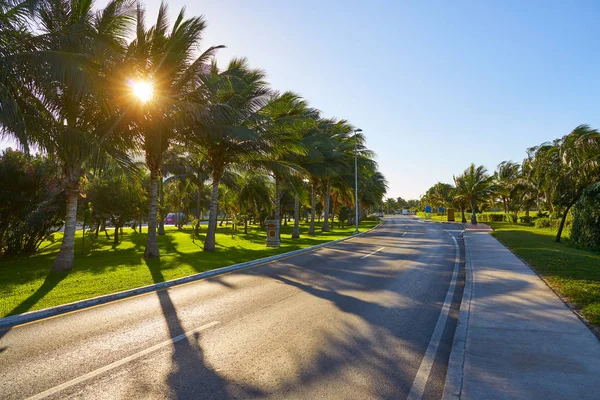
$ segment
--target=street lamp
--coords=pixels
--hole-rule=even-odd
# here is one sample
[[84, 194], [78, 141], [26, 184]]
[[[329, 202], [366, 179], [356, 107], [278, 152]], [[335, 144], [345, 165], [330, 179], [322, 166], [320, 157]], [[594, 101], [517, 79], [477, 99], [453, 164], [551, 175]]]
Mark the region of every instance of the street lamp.
[[357, 147], [356, 149], [357, 142], [357, 133], [362, 132], [362, 129], [359, 128], [354, 130], [354, 141], [355, 175], [355, 234], [359, 234], [358, 223], [358, 179], [357, 158]]

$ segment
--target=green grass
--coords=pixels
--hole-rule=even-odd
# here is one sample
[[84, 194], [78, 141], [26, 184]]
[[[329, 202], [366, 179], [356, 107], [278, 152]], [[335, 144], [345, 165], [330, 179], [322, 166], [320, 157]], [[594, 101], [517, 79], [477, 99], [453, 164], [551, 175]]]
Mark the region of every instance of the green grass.
[[[179, 232], [175, 227], [167, 227], [166, 235], [159, 236], [160, 260], [144, 260], [143, 255], [147, 236], [146, 230], [141, 234], [125, 228], [120, 245], [115, 246], [101, 231], [94, 251], [81, 251], [81, 231], [77, 232], [75, 254], [76, 259], [73, 271], [68, 274], [48, 274], [60, 246], [60, 234], [55, 234], [57, 240], [53, 243], [44, 241], [38, 254], [27, 257], [0, 258], [0, 317], [36, 310], [173, 279], [217, 268], [311, 246], [349, 236], [354, 232], [354, 227], [336, 228], [326, 234], [317, 230], [317, 236], [307, 236], [308, 224], [301, 224], [301, 239], [291, 240], [292, 224], [282, 227], [282, 243], [279, 249], [265, 248], [266, 233], [257, 226], [251, 226], [247, 235], [240, 229], [232, 238], [230, 226], [217, 229], [217, 250], [213, 253], [203, 253], [202, 248], [207, 226], [202, 226], [199, 238], [192, 242], [192, 229], [188, 227]], [[361, 232], [373, 227], [378, 223], [373, 221], [363, 221], [360, 226]]]
[[[541, 229], [521, 224], [511, 224], [503, 222], [489, 222], [494, 229], [494, 236], [542, 275], [553, 288], [581, 310], [586, 319], [595, 326], [600, 327], [600, 251], [593, 251], [576, 248], [564, 242], [558, 243], [554, 242], [556, 231], [552, 229]], [[563, 240], [568, 240], [568, 232], [563, 236]]]

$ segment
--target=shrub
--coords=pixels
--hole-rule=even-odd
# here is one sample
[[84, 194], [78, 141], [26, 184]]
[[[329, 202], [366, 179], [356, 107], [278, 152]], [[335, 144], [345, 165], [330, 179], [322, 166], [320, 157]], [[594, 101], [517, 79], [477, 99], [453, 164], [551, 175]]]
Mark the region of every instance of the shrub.
[[65, 203], [58, 175], [59, 170], [55, 164], [46, 157], [29, 155], [9, 148], [0, 155], [0, 208], [0, 253], [7, 254], [34, 253], [38, 248], [40, 244], [63, 224], [64, 208]]
[[519, 217], [520, 222], [526, 224], [531, 224], [533, 221], [533, 217], [529, 216], [521, 216], [523, 217]]
[[549, 218], [547, 217], [542, 217], [544, 218], [540, 218], [536, 219], [535, 223], [535, 227], [538, 228], [549, 228], [551, 227], [551, 223]]
[[596, 183], [586, 190], [580, 200], [578, 201], [573, 209], [573, 221], [571, 235], [573, 242], [583, 247], [594, 248], [600, 248], [600, 183]]
[[547, 213], [541, 212], [543, 211], [538, 211], [537, 214], [537, 218], [545, 218], [549, 217], [549, 214]]
[[489, 221], [492, 222], [499, 222], [503, 221], [504, 217], [503, 214], [489, 214]]
[[505, 214], [503, 217], [505, 222], [512, 223], [517, 223], [518, 218], [517, 214]]

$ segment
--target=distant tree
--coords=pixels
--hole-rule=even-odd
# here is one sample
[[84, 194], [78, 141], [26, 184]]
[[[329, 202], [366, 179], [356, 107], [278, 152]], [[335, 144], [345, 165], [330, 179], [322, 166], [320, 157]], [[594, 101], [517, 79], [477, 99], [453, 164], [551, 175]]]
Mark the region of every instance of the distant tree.
[[463, 173], [461, 176], [453, 178], [461, 182], [460, 186], [457, 185], [457, 195], [463, 196], [465, 200], [469, 202], [472, 211], [471, 220], [472, 224], [477, 224], [477, 205], [480, 200], [489, 196], [492, 186], [493, 178], [488, 175], [484, 166], [476, 166], [473, 162]]
[[139, 215], [139, 211], [144, 205], [147, 200], [147, 195], [142, 185], [138, 180], [128, 177], [117, 168], [112, 167], [102, 171], [102, 174], [92, 178], [87, 194], [87, 199], [92, 205], [95, 213], [105, 220], [109, 220], [114, 227], [114, 245], [119, 244], [119, 229], [123, 227], [129, 222], [135, 220]]

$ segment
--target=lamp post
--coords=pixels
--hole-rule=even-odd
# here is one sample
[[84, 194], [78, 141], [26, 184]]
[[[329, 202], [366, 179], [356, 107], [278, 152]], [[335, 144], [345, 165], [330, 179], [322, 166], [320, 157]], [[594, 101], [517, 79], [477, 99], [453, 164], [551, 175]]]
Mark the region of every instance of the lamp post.
[[362, 129], [359, 128], [354, 130], [354, 141], [355, 175], [355, 234], [359, 234], [358, 223], [358, 180], [357, 157], [357, 133], [362, 132]]

